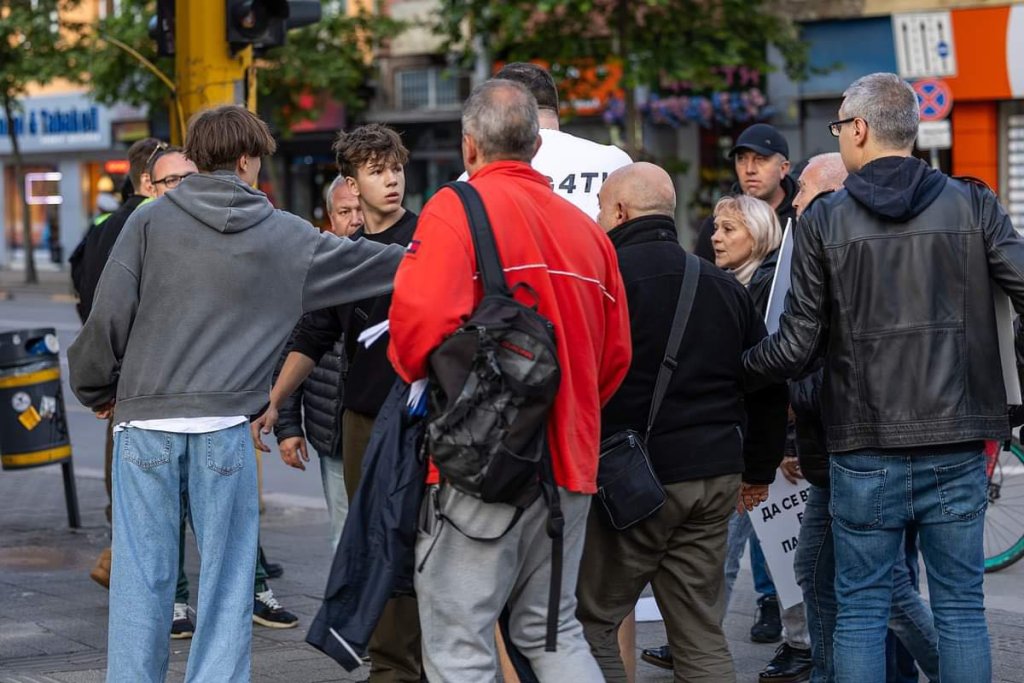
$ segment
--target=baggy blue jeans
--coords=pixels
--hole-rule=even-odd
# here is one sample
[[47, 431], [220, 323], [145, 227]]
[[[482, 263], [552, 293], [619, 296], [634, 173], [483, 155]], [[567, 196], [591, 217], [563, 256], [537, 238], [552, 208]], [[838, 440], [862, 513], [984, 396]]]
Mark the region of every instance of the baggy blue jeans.
[[238, 683], [249, 681], [253, 598], [253, 578], [257, 553], [258, 515], [256, 464], [248, 423], [204, 434], [178, 434], [130, 427], [115, 434], [113, 485], [114, 514], [109, 612], [107, 683], [163, 683], [167, 672], [174, 596], [177, 576], [182, 494], [186, 492], [201, 560], [197, 627], [191, 645], [185, 681], [199, 683], [210, 681]]
[[[813, 663], [811, 683], [830, 683], [835, 680], [833, 665], [833, 636], [837, 616], [835, 585], [836, 569], [832, 532], [833, 522], [829, 509], [830, 489], [812, 485], [804, 511], [794, 565], [797, 580], [801, 587], [806, 608]], [[937, 640], [931, 611], [915, 588], [914, 581], [903, 558], [902, 545], [900, 558], [894, 565], [893, 592], [888, 625], [919, 664], [930, 681], [938, 681], [938, 663]]]
[[983, 595], [984, 553], [983, 549], [984, 515], [987, 505], [987, 483], [983, 451], [966, 449], [962, 452], [904, 456], [860, 450], [831, 458], [831, 502], [836, 570], [837, 621], [834, 637], [834, 660], [837, 683], [885, 680], [885, 637], [893, 596], [894, 566], [903, 560], [902, 547], [905, 529], [912, 524], [918, 529], [920, 548], [926, 566], [930, 599], [938, 640], [940, 680], [961, 683], [988, 683], [991, 679], [991, 658]]

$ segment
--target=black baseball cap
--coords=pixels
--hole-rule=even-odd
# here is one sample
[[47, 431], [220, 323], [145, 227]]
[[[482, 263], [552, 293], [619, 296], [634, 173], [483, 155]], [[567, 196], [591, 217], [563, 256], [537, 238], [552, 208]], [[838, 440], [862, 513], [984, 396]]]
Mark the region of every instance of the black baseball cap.
[[747, 128], [739, 136], [734, 147], [728, 153], [729, 158], [734, 157], [737, 152], [743, 149], [749, 149], [762, 155], [769, 156], [778, 153], [788, 160], [789, 156], [788, 144], [784, 136], [774, 127], [768, 124], [758, 123]]

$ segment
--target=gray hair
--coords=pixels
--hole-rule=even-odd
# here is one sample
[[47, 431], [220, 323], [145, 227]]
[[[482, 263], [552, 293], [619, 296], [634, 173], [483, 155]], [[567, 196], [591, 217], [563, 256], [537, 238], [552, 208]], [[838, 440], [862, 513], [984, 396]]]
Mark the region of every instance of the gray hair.
[[818, 154], [808, 161], [803, 173], [810, 171], [818, 173], [818, 185], [823, 191], [836, 190], [842, 187], [848, 175], [848, 171], [844, 164], [840, 153], [836, 152]]
[[338, 175], [329, 186], [326, 187], [324, 191], [324, 201], [327, 208], [328, 214], [333, 213], [334, 209], [333, 202], [333, 194], [338, 187], [345, 182], [344, 176]]
[[533, 95], [520, 83], [503, 79], [492, 79], [477, 86], [464, 104], [462, 119], [463, 133], [473, 138], [483, 159], [488, 161], [505, 160], [530, 161], [535, 153], [539, 130], [537, 102]]
[[880, 146], [890, 149], [901, 150], [911, 147], [917, 135], [920, 117], [918, 99], [912, 87], [897, 75], [892, 73], [873, 73], [858, 79], [846, 89], [840, 110], [842, 118], [855, 117], [863, 118], [868, 124]]

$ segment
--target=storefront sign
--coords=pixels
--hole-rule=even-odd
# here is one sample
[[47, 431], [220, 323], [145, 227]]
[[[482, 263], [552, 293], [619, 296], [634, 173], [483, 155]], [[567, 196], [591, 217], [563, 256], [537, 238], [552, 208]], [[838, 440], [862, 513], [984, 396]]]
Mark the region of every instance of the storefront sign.
[[[110, 129], [110, 113], [107, 108], [91, 101], [82, 94], [43, 96], [26, 98], [20, 101], [21, 107], [15, 114], [14, 127], [22, 154], [33, 154], [53, 152], [64, 153], [78, 151], [108, 149], [111, 145]], [[7, 155], [12, 153], [7, 120], [0, 116], [0, 155]]]
[[782, 608], [786, 609], [803, 601], [801, 589], [797, 583], [793, 564], [806, 502], [808, 498], [810, 484], [804, 480], [792, 485], [779, 472], [770, 487], [768, 499], [748, 513], [755, 533], [761, 545]]

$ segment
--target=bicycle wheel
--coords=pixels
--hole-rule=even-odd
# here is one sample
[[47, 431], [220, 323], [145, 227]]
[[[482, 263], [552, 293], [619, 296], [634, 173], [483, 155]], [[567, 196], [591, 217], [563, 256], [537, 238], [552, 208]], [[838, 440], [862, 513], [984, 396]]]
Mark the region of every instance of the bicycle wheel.
[[1009, 449], [1002, 449], [997, 455], [988, 484], [988, 494], [989, 504], [986, 514], [984, 530], [985, 572], [993, 572], [1006, 568], [1024, 557], [1024, 448], [1015, 436]]

